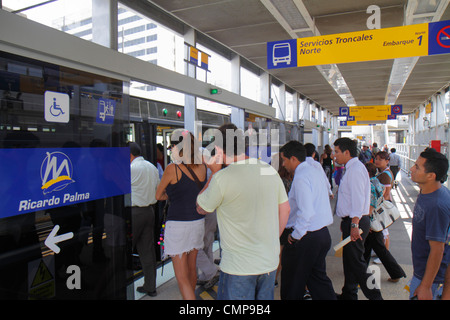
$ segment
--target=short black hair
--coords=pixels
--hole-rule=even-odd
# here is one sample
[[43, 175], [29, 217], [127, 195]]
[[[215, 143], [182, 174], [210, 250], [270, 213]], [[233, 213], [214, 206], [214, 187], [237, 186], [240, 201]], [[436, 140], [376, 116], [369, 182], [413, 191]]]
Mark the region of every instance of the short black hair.
[[293, 140], [288, 142], [279, 149], [280, 153], [283, 153], [283, 156], [289, 159], [293, 156], [297, 158], [300, 162], [304, 162], [306, 158], [306, 149], [304, 145], [298, 141]]
[[[236, 127], [238, 126], [231, 123], [226, 123], [219, 127], [218, 131], [219, 130], [222, 135], [222, 145], [216, 145], [223, 149], [225, 154], [229, 156], [237, 156], [245, 152], [245, 135], [243, 130]], [[219, 143], [216, 140], [215, 143]]]
[[308, 157], [312, 157], [312, 156], [316, 150], [315, 145], [311, 143], [306, 143], [304, 146], [306, 150], [306, 156]]
[[391, 153], [395, 153], [396, 152], [396, 148], [391, 148], [390, 152], [391, 150]]
[[350, 156], [352, 157], [356, 157], [357, 155], [357, 147], [356, 142], [346, 137], [345, 137], [337, 139], [334, 143], [334, 146], [338, 146], [341, 152], [343, 152], [347, 150], [350, 152]]
[[445, 155], [436, 151], [435, 149], [430, 148], [420, 154], [420, 157], [427, 159], [424, 165], [425, 169], [425, 172], [430, 173], [436, 173], [436, 181], [445, 182], [447, 179], [447, 173], [449, 168], [449, 164], [448, 160]]
[[130, 149], [130, 153], [134, 156], [136, 157], [141, 156], [141, 149], [139, 145], [137, 143], [133, 142], [128, 142], [127, 145], [128, 145]]

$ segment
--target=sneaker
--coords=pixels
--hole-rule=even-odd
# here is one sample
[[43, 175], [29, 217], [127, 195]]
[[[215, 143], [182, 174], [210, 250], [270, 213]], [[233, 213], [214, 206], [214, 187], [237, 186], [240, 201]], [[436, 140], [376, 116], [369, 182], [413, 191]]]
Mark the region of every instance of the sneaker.
[[303, 297], [303, 300], [312, 300], [311, 296], [308, 290], [306, 290]]

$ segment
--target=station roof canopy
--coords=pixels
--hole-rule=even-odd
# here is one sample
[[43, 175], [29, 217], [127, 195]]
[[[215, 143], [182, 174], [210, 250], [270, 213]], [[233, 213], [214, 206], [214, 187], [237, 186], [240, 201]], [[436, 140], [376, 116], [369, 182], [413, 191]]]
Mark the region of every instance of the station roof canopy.
[[192, 27], [202, 33], [203, 40], [212, 39], [242, 56], [248, 63], [266, 71], [293, 89], [336, 115], [339, 107], [350, 105], [366, 106], [392, 104], [403, 104], [403, 113], [410, 113], [436, 92], [450, 83], [450, 55], [446, 54], [416, 58], [406, 58], [316, 66], [275, 69], [267, 69], [267, 42], [290, 39], [368, 30], [367, 21], [374, 11], [367, 13], [368, 6], [375, 5], [380, 8], [380, 16], [381, 28], [387, 28], [422, 23], [450, 20], [450, 11], [449, 0], [280, 0], [127, 0], [121, 2], [140, 12], [167, 20], [177, 20], [179, 24]]

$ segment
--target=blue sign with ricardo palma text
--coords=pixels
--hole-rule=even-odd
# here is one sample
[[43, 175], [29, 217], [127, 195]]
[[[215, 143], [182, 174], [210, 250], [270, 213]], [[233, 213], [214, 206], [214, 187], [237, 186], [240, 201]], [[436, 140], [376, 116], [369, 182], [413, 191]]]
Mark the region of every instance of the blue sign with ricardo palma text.
[[2, 197], [2, 202], [0, 208], [0, 218], [8, 217], [43, 210], [80, 203], [103, 198], [126, 194], [131, 192], [130, 167], [130, 157], [129, 148], [66, 148], [52, 149], [0, 149], [0, 176], [2, 180], [0, 187], [0, 193]]

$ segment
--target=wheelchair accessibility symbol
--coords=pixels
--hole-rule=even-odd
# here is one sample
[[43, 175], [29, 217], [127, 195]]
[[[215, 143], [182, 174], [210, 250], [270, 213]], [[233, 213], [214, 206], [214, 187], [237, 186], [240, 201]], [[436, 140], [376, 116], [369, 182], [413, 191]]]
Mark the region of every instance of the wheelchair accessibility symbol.
[[50, 112], [53, 116], [57, 117], [62, 114], [64, 114], [64, 112], [61, 108], [56, 102], [56, 98], [53, 98], [53, 103], [50, 107]]
[[45, 120], [49, 122], [68, 123], [70, 119], [70, 102], [69, 95], [62, 93], [58, 92], [46, 91], [44, 95]]

